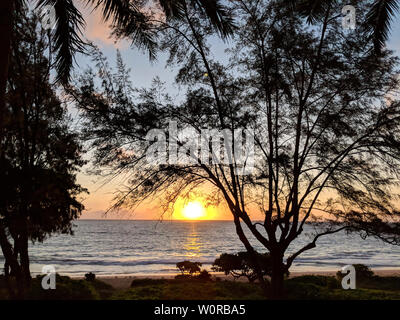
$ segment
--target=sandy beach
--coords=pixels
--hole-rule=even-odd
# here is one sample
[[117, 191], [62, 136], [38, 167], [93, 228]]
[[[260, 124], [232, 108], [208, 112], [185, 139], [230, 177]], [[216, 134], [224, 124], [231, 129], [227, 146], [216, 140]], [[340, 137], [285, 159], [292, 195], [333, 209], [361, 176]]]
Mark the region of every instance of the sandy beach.
[[[112, 286], [116, 289], [125, 289], [129, 288], [133, 280], [138, 279], [143, 279], [147, 278], [154, 279], [173, 279], [175, 276], [175, 274], [157, 274], [159, 275], [150, 274], [146, 275], [144, 274], [142, 275], [131, 275], [123, 276], [125, 275], [111, 276], [97, 276], [97, 280], [98, 279]], [[335, 276], [337, 271], [316, 271], [302, 272], [296, 271], [291, 273], [289, 277], [296, 277], [306, 275], [314, 275], [331, 276]], [[373, 270], [375, 275], [384, 277], [395, 276], [400, 276], [400, 269], [379, 269], [377, 270]], [[223, 274], [213, 273], [213, 277], [218, 277], [225, 280], [234, 280], [232, 276], [226, 276]], [[241, 278], [234, 281], [248, 281], [244, 278]]]

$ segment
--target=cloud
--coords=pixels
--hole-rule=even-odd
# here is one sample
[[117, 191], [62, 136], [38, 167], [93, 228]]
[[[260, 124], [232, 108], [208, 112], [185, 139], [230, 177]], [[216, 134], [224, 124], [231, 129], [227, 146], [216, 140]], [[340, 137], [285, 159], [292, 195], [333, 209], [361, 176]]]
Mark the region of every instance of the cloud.
[[87, 39], [102, 47], [107, 46], [112, 46], [119, 49], [123, 49], [129, 46], [128, 42], [125, 40], [117, 40], [111, 36], [112, 30], [109, 22], [105, 22], [102, 18], [102, 13], [100, 9], [94, 10], [89, 7], [80, 8], [86, 23], [86, 27], [84, 31], [84, 34]]
[[[102, 17], [101, 9], [94, 10], [93, 8], [88, 6], [84, 7], [78, 5], [78, 7], [82, 13], [86, 23], [85, 36], [90, 40], [94, 42], [99, 45], [106, 46], [114, 46], [115, 48], [122, 49], [128, 48], [130, 44], [128, 40], [116, 40], [115, 37], [112, 37], [112, 29], [109, 22], [105, 22]], [[147, 16], [156, 24], [160, 23], [165, 21], [165, 17], [163, 13], [155, 1], [151, 1], [148, 5], [144, 6], [140, 11]]]

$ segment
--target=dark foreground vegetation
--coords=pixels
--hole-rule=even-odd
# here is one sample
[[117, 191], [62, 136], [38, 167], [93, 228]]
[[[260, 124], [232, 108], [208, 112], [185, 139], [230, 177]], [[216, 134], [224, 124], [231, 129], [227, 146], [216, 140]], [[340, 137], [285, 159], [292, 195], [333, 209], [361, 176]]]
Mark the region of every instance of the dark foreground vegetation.
[[[53, 290], [43, 290], [41, 286], [41, 278], [34, 278], [29, 292], [25, 298], [31, 300], [99, 300], [103, 299], [112, 300], [261, 300], [266, 298], [259, 285], [255, 283], [222, 280], [218, 278], [206, 281], [197, 279], [140, 279], [132, 281], [131, 288], [123, 290], [114, 288], [99, 280], [78, 280], [63, 276], [57, 276], [57, 288]], [[384, 277], [374, 276], [357, 282], [357, 290], [343, 290], [337, 278], [328, 276], [300, 276], [285, 280], [286, 294], [286, 299], [307, 300], [400, 300], [400, 277]], [[0, 278], [0, 299], [9, 299], [3, 278]]]
[[[26, 300], [91, 300], [108, 299], [113, 295], [114, 290], [110, 285], [98, 280], [91, 280], [93, 281], [72, 279], [70, 277], [57, 275], [56, 280], [56, 289], [52, 290], [43, 290], [41, 284], [42, 276], [38, 276], [31, 280], [31, 284], [29, 289], [24, 296]], [[9, 299], [10, 297], [7, 289], [7, 285], [4, 276], [0, 276], [0, 299]]]

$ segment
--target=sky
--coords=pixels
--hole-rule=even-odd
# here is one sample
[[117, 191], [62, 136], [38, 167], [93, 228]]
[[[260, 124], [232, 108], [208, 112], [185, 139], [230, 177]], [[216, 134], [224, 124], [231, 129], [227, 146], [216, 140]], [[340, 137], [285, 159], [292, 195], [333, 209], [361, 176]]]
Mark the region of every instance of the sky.
[[[129, 42], [125, 41], [120, 41], [116, 43], [114, 39], [110, 38], [110, 28], [102, 21], [100, 13], [96, 11], [92, 12], [89, 8], [81, 8], [87, 24], [84, 33], [85, 37], [96, 44], [111, 63], [115, 62], [117, 50], [120, 51], [125, 63], [131, 70], [131, 80], [134, 87], [149, 87], [154, 77], [158, 76], [162, 81], [166, 82], [167, 87], [171, 95], [178, 94], [179, 90], [173, 85], [174, 77], [174, 72], [165, 67], [166, 61], [166, 55], [159, 55], [157, 61], [150, 63], [146, 54], [130, 46]], [[104, 213], [110, 205], [112, 201], [114, 192], [124, 182], [120, 179], [115, 179], [114, 181], [108, 182], [99, 177], [90, 175], [83, 170], [78, 176], [78, 181], [81, 185], [89, 190], [90, 194], [83, 197], [83, 202], [86, 208], [81, 217], [83, 219], [147, 219], [151, 220], [160, 218], [160, 210], [153, 202], [149, 201], [138, 208], [133, 212], [127, 209], [116, 213], [109, 213], [105, 216]], [[397, 55], [400, 55], [400, 14], [399, 17], [393, 21], [391, 35], [387, 44], [389, 48], [395, 50]], [[206, 209], [205, 218], [219, 220], [231, 220], [229, 212], [223, 207], [217, 208], [211, 207]], [[75, 70], [82, 70], [91, 64], [90, 57], [81, 55], [77, 57]], [[164, 219], [181, 219], [186, 217], [182, 212], [185, 204], [181, 202], [176, 205], [179, 208], [173, 216], [164, 217]], [[224, 48], [214, 45], [213, 47], [217, 55], [223, 55]], [[191, 208], [196, 208], [196, 204], [191, 203]]]

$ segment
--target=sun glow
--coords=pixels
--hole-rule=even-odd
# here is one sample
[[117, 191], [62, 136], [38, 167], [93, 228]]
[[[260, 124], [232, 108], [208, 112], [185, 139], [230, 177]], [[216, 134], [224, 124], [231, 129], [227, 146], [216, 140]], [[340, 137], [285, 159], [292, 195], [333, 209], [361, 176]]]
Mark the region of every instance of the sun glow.
[[204, 207], [200, 202], [196, 201], [192, 202], [190, 202], [185, 205], [182, 210], [182, 212], [183, 216], [187, 219], [193, 220], [201, 218], [205, 216], [206, 215], [206, 211]]

